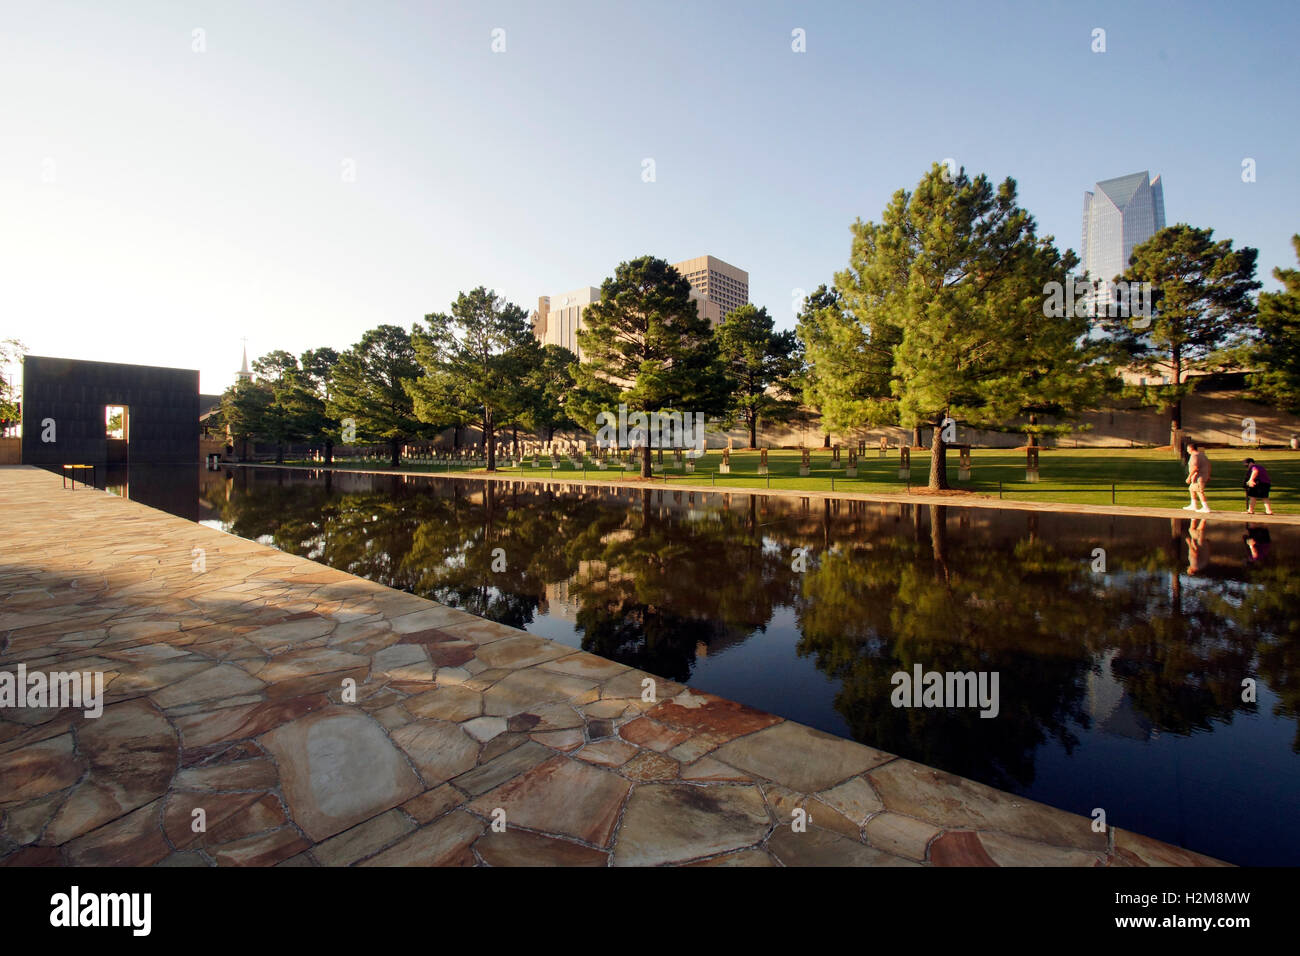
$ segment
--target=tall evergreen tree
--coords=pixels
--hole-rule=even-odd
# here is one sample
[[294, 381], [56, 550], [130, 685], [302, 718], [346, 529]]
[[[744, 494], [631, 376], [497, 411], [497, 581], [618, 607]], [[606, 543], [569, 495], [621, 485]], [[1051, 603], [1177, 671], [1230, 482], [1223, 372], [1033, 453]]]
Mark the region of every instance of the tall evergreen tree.
[[[577, 389], [575, 405], [582, 407], [593, 426], [597, 411], [613, 412], [620, 399], [633, 410], [649, 413], [664, 411], [718, 415], [724, 411], [728, 400], [728, 380], [719, 360], [717, 345], [707, 319], [700, 315], [690, 295], [690, 283], [665, 261], [649, 255], [619, 264], [613, 276], [603, 280], [600, 301], [586, 307], [577, 341], [585, 355], [575, 374]], [[652, 477], [651, 452], [649, 441], [645, 442], [641, 477]]]
[[246, 437], [254, 437], [274, 444], [276, 449], [275, 463], [282, 464], [287, 444], [300, 437], [300, 427], [294, 407], [293, 393], [299, 372], [297, 359], [287, 351], [275, 350], [255, 360], [252, 366], [254, 377], [251, 387], [238, 390], [233, 401], [234, 418]]
[[715, 331], [722, 363], [733, 385], [727, 410], [728, 422], [741, 421], [749, 433], [749, 447], [757, 448], [757, 435], [761, 421], [786, 421], [797, 409], [797, 404], [788, 397], [791, 376], [796, 370], [797, 341], [794, 331], [775, 331], [773, 320], [764, 308], [747, 304], [729, 313]]
[[525, 385], [529, 392], [529, 403], [522, 422], [536, 434], [548, 441], [552, 440], [556, 430], [576, 426], [569, 404], [574, 388], [574, 368], [579, 360], [573, 352], [559, 345], [549, 344], [542, 347], [542, 359], [529, 373]]
[[306, 350], [300, 358], [298, 371], [292, 373], [290, 386], [286, 399], [293, 417], [298, 435], [305, 440], [322, 446], [326, 464], [332, 463], [334, 445], [341, 438], [339, 421], [327, 413], [326, 403], [330, 396], [334, 369], [340, 357], [337, 351], [328, 347]]
[[[1062, 398], [1070, 393], [1053, 379], [1083, 356], [1080, 343], [1072, 339], [1073, 321], [1045, 314], [1044, 301], [1048, 281], [1065, 282], [1071, 259], [1057, 253], [1050, 238], [1038, 239], [1034, 219], [1017, 205], [1015, 180], [1008, 178], [996, 188], [983, 174], [971, 180], [963, 170], [955, 175], [936, 163], [912, 192], [897, 191], [879, 223], [855, 227], [854, 259], [843, 285], [855, 290], [854, 317], [883, 343], [893, 338], [890, 386], [903, 424], [932, 426], [930, 488], [948, 489], [945, 454], [947, 421], [994, 428], [1023, 412], [1033, 392]], [[1026, 379], [1026, 364], [1034, 364], [1035, 372]]]
[[531, 332], [527, 312], [481, 286], [467, 293], [460, 293], [448, 312], [426, 315], [428, 330], [417, 331], [414, 341], [419, 362], [432, 379], [427, 383], [417, 379], [412, 385], [412, 394], [420, 399], [420, 410], [427, 414], [453, 394], [459, 407], [477, 409], [483, 423], [488, 472], [496, 470], [495, 439], [498, 428], [521, 414], [526, 406], [526, 390], [520, 387], [531, 368], [540, 363], [540, 348]]
[[1022, 261], [1022, 274], [1008, 287], [1014, 290], [1012, 299], [1000, 307], [1022, 317], [1019, 333], [1007, 346], [1013, 361], [990, 386], [1007, 393], [1007, 407], [1014, 407], [1016, 422], [984, 421], [987, 429], [1023, 432], [1030, 446], [1038, 446], [1041, 436], [1065, 434], [1078, 429], [1078, 420], [1087, 409], [1097, 407], [1108, 392], [1118, 391], [1114, 365], [1119, 352], [1111, 341], [1093, 335], [1093, 320], [1085, 308], [1070, 308], [1054, 294], [1059, 287], [1063, 292], [1079, 260], [1071, 250], [1060, 253], [1049, 238], [1038, 240], [1034, 251]]
[[[1264, 399], [1293, 414], [1300, 414], [1300, 270], [1276, 267], [1272, 274], [1285, 288], [1278, 292], [1261, 293], [1258, 298], [1258, 316], [1259, 336], [1252, 359], [1257, 368], [1253, 383], [1258, 394]], [[1300, 259], [1300, 233], [1292, 237], [1293, 248]]]
[[239, 380], [222, 394], [221, 415], [241, 458], [246, 457], [248, 442], [268, 435], [267, 422], [268, 411], [274, 400], [273, 390], [267, 382], [255, 379]]
[[366, 332], [359, 341], [340, 356], [333, 373], [331, 395], [326, 404], [327, 414], [342, 422], [352, 419], [360, 441], [384, 441], [389, 445], [391, 465], [395, 468], [400, 465], [401, 445], [424, 433], [424, 426], [416, 419], [413, 404], [406, 383], [422, 377], [423, 369], [417, 360], [410, 333], [398, 326], [381, 325]]
[[824, 286], [811, 297], [799, 324], [805, 341], [817, 402], [829, 427], [844, 432], [863, 427], [900, 424], [898, 404], [891, 390], [893, 351], [902, 335], [881, 303], [889, 293], [900, 291], [890, 283], [898, 278], [884, 273], [874, 254], [880, 225], [858, 219], [851, 228], [852, 238], [849, 269], [836, 274], [833, 293], [823, 293]]
[[1189, 368], [1242, 345], [1254, 331], [1255, 305], [1251, 295], [1261, 284], [1254, 280], [1258, 250], [1249, 247], [1233, 250], [1231, 240], [1213, 241], [1213, 231], [1180, 224], [1165, 228], [1135, 248], [1123, 279], [1130, 283], [1151, 283], [1152, 318], [1103, 317], [1099, 323], [1130, 356], [1133, 367], [1171, 379], [1147, 401], [1169, 410], [1171, 429], [1182, 428], [1182, 401], [1190, 389], [1184, 379]]

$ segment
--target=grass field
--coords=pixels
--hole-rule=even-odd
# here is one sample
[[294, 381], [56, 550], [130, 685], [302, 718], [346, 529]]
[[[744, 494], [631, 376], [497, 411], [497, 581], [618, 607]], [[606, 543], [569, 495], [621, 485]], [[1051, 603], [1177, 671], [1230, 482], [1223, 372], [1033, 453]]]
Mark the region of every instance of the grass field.
[[[958, 480], [958, 452], [948, 454], [949, 480], [954, 489], [1016, 500], [1081, 504], [1111, 504], [1114, 485], [1114, 504], [1151, 507], [1180, 507], [1188, 503], [1183, 466], [1171, 452], [1151, 449], [1061, 449], [1040, 451], [1039, 482], [1026, 483], [1024, 450], [974, 449], [970, 480]], [[859, 460], [857, 478], [846, 478], [847, 452], [842, 449], [839, 469], [832, 467], [830, 450], [814, 449], [809, 477], [799, 477], [800, 452], [773, 449], [768, 452], [769, 476], [758, 475], [759, 452], [732, 451], [730, 475], [718, 474], [722, 453], [715, 449], [697, 461], [694, 475], [671, 469], [672, 452], [665, 452], [665, 470], [655, 474], [656, 483], [713, 483], [719, 488], [901, 493], [910, 485], [924, 487], [928, 481], [930, 452], [913, 449], [910, 480], [899, 479], [899, 454], [896, 448], [880, 459], [878, 449], [868, 448], [865, 458]], [[1242, 459], [1249, 455], [1265, 465], [1273, 480], [1272, 502], [1277, 513], [1296, 513], [1295, 503], [1300, 487], [1300, 452], [1211, 449], [1212, 477], [1206, 498], [1215, 510], [1244, 510]], [[635, 467], [622, 472], [615, 463], [600, 471], [589, 459], [585, 473], [563, 458], [553, 473], [556, 478], [584, 476], [588, 481], [636, 477]], [[399, 471], [436, 474], [485, 473], [484, 469], [404, 462]], [[497, 468], [498, 475], [552, 476], [548, 458], [542, 458], [542, 467]], [[386, 462], [338, 461], [334, 467], [339, 470], [392, 471]]]

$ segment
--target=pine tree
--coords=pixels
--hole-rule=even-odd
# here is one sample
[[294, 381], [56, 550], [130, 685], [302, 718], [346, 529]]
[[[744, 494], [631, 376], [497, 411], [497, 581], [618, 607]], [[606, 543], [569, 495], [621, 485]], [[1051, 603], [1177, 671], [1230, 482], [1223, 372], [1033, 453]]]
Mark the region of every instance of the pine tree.
[[1213, 241], [1213, 231], [1180, 224], [1166, 228], [1135, 248], [1123, 279], [1129, 283], [1150, 283], [1153, 317], [1105, 317], [1099, 323], [1129, 355], [1134, 368], [1170, 377], [1169, 385], [1161, 388], [1152, 403], [1170, 409], [1171, 429], [1182, 428], [1182, 400], [1190, 389], [1184, 379], [1189, 368], [1242, 345], [1254, 331], [1255, 305], [1250, 295], [1262, 285], [1254, 279], [1258, 250], [1246, 246], [1234, 251], [1231, 240]]
[[[585, 308], [582, 328], [576, 333], [584, 358], [574, 373], [577, 387], [574, 404], [593, 425], [597, 411], [612, 412], [620, 400], [631, 409], [649, 413], [668, 411], [714, 415], [724, 412], [728, 397], [728, 381], [719, 361], [717, 345], [707, 319], [700, 315], [690, 295], [690, 283], [665, 261], [648, 255], [618, 265], [614, 276], [603, 280], [600, 300]], [[652, 476], [650, 442], [645, 440], [641, 477]]]
[[415, 418], [413, 402], [406, 384], [421, 377], [423, 370], [417, 361], [410, 333], [398, 326], [381, 325], [366, 332], [359, 341], [340, 356], [333, 373], [331, 398], [326, 402], [327, 413], [345, 424], [350, 418], [360, 440], [388, 442], [392, 467], [399, 467], [402, 444], [423, 433], [425, 427]]
[[775, 332], [773, 320], [764, 308], [747, 304], [729, 313], [715, 332], [721, 359], [733, 386], [727, 412], [728, 422], [742, 421], [750, 435], [749, 447], [756, 448], [760, 421], [786, 421], [797, 409], [797, 404], [785, 395], [797, 362], [797, 342], [793, 331]]
[[[1285, 286], [1282, 291], [1259, 294], [1258, 300], [1258, 316], [1259, 338], [1253, 349], [1253, 362], [1258, 368], [1253, 384], [1258, 395], [1292, 414], [1300, 414], [1300, 270], [1276, 267], [1272, 275]], [[1300, 260], [1300, 233], [1292, 237], [1293, 248]]]
[[901, 190], [894, 195], [879, 224], [857, 225], [851, 271], [839, 281], [854, 294], [853, 316], [863, 329], [862, 340], [881, 344], [891, 343], [890, 386], [902, 424], [932, 426], [930, 488], [948, 489], [945, 454], [948, 421], [984, 428], [1000, 426], [1039, 402], [1055, 408], [1073, 394], [1061, 377], [1085, 356], [1072, 321], [1045, 315], [1046, 282], [1064, 281], [1073, 256], [1061, 257], [1049, 238], [1038, 239], [1033, 218], [1016, 204], [1016, 184], [1010, 177], [996, 188], [983, 174], [973, 179], [935, 164], [911, 193]]
[[429, 331], [416, 331], [414, 342], [419, 361], [429, 379], [412, 382], [411, 392], [421, 402], [417, 410], [432, 424], [447, 425], [442, 412], [450, 396], [463, 412], [474, 408], [481, 417], [488, 472], [496, 469], [495, 439], [498, 428], [521, 415], [527, 406], [526, 390], [521, 386], [531, 369], [541, 362], [541, 350], [529, 328], [527, 312], [481, 286], [466, 293], [460, 293], [448, 312], [425, 316]]

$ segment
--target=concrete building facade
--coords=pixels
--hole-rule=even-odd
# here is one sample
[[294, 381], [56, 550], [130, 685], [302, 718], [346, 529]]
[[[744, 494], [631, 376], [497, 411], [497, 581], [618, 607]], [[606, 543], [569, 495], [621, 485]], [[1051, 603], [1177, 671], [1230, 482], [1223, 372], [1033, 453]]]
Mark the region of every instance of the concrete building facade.
[[747, 272], [712, 256], [706, 255], [673, 264], [701, 296], [717, 304], [723, 317], [749, 302], [749, 285]]

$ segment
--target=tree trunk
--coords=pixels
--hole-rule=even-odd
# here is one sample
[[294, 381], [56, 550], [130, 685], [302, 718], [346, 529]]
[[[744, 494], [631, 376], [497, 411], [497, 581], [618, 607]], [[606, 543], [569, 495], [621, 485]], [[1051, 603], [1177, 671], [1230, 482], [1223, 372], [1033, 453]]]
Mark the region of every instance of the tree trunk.
[[652, 472], [651, 451], [650, 442], [647, 440], [644, 444], [644, 453], [641, 472], [641, 477], [648, 479], [652, 477]]
[[401, 438], [391, 438], [390, 445], [391, 466], [395, 469], [400, 467]]
[[513, 425], [512, 436], [513, 442], [512, 447], [514, 456], [518, 459], [519, 451], [518, 425], [517, 423]]
[[931, 449], [931, 464], [928, 487], [932, 490], [949, 490], [946, 468], [946, 445], [942, 436], [943, 429], [938, 425], [934, 425]]
[[757, 438], [758, 418], [757, 414], [750, 419], [750, 439], [749, 446], [751, 450], [757, 448]]
[[555, 431], [555, 427], [553, 424], [547, 426], [547, 442], [553, 441]]
[[919, 424], [913, 426], [913, 437], [912, 446], [919, 449], [919, 448], [923, 447], [922, 442], [921, 427]]
[[458, 424], [453, 426], [453, 430], [452, 441], [453, 441], [452, 450], [455, 451], [459, 450], [461, 446], [461, 426]]
[[929, 509], [931, 532], [932, 558], [941, 569], [946, 568], [947, 543], [948, 539], [946, 522], [947, 514], [946, 506], [938, 505], [930, 505]]
[[281, 442], [277, 442], [276, 449], [276, 464], [284, 464], [284, 444]]
[[[1029, 447], [1038, 447], [1038, 436], [1035, 430], [1027, 433], [1027, 443]], [[1037, 414], [1030, 414], [1030, 425], [1033, 426], [1037, 425]]]
[[483, 425], [484, 433], [485, 455], [488, 472], [495, 471], [496, 465], [495, 444], [494, 440], [495, 434], [495, 424], [493, 415], [485, 412]]
[[829, 432], [824, 432], [823, 448], [831, 448], [831, 436]]
[[[1179, 397], [1171, 407], [1171, 430], [1180, 430], [1182, 426], [1182, 401]], [[1180, 385], [1182, 363], [1180, 351], [1176, 348], [1172, 354], [1173, 384], [1176, 390]]]
[[334, 443], [332, 439], [327, 439], [325, 442], [324, 463], [327, 465], [332, 465], [333, 457]]

